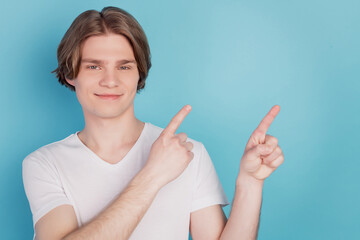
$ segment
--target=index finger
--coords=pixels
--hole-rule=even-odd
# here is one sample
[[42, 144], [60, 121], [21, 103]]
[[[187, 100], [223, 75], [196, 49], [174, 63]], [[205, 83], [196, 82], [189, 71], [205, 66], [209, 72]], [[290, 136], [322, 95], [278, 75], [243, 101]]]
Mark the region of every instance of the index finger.
[[176, 132], [179, 127], [185, 118], [191, 110], [191, 106], [189, 105], [185, 105], [172, 119], [168, 125], [163, 131], [164, 134], [171, 135], [175, 135]]
[[278, 105], [276, 105], [271, 108], [271, 109], [267, 114], [262, 120], [254, 132], [257, 132], [262, 134], [265, 136], [268, 129], [272, 123], [275, 117], [276, 117], [280, 110], [280, 106]]

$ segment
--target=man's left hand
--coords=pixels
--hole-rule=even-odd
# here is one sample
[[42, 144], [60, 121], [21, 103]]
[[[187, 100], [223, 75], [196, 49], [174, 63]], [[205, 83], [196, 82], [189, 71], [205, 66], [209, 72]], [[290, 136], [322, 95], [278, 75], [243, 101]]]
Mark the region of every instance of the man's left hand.
[[238, 178], [238, 181], [247, 180], [253, 180], [256, 182], [262, 183], [266, 178], [282, 164], [284, 160], [284, 156], [282, 151], [278, 144], [278, 140], [275, 137], [265, 134], [276, 116], [280, 110], [280, 106], [275, 105], [263, 119], [259, 125], [252, 134], [245, 148], [245, 151], [240, 164], [240, 170]]

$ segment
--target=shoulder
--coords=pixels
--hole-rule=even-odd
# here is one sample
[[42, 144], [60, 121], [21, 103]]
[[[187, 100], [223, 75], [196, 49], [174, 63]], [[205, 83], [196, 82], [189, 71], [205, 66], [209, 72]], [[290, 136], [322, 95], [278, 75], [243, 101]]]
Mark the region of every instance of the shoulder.
[[68, 148], [73, 146], [74, 140], [74, 134], [71, 134], [65, 138], [58, 141], [47, 144], [35, 150], [27, 155], [24, 159], [22, 163], [23, 167], [26, 165], [33, 164], [38, 164], [47, 165], [51, 163], [50, 159], [59, 152], [63, 151]]

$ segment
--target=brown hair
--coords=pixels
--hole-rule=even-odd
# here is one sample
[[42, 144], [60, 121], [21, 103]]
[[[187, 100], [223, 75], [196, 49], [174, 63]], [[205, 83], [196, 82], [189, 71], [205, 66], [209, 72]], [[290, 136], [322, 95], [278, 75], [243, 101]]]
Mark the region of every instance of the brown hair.
[[151, 66], [151, 59], [150, 50], [146, 36], [141, 26], [134, 17], [124, 10], [116, 7], [105, 7], [99, 12], [95, 10], [89, 10], [82, 13], [75, 19], [67, 31], [59, 44], [57, 52], [58, 66], [52, 73], [56, 73], [59, 82], [74, 91], [76, 90], [73, 86], [67, 83], [66, 78], [71, 79], [76, 78], [79, 72], [81, 57], [81, 45], [88, 37], [102, 35], [109, 33], [121, 34], [127, 38], [132, 46], [140, 77], [138, 82], [137, 91], [138, 92], [145, 87], [145, 81]]

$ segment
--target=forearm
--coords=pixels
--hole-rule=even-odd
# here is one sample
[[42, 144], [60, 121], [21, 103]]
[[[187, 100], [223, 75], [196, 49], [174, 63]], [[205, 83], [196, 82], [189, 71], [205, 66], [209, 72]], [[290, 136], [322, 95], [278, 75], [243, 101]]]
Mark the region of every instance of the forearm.
[[262, 198], [262, 194], [263, 182], [254, 182], [239, 178], [236, 183], [236, 188], [233, 203], [232, 209], [228, 220], [220, 238], [220, 240], [230, 240], [234, 239], [239, 240], [253, 240], [257, 239]]
[[64, 238], [64, 240], [81, 239], [119, 239], [123, 240], [128, 239], [150, 206], [153, 200], [161, 187], [146, 171], [141, 170], [128, 185], [128, 186], [113, 203], [93, 220], [84, 226], [73, 232]]

